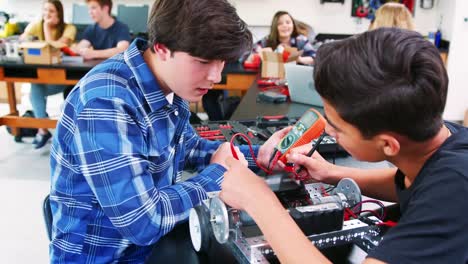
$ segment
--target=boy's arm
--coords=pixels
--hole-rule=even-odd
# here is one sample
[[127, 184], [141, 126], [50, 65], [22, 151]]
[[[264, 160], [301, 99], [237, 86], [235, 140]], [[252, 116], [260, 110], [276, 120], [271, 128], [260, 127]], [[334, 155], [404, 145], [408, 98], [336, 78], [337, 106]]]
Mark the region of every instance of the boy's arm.
[[[190, 124], [187, 124], [187, 128], [184, 134], [186, 138], [186, 155], [187, 165], [198, 168], [199, 171], [210, 163], [211, 156], [220, 145], [222, 143], [218, 141], [210, 141], [199, 137]], [[253, 145], [252, 149], [247, 145], [240, 145], [238, 146], [248, 163], [249, 168], [255, 171], [259, 171], [261, 169], [256, 165], [258, 164], [266, 169], [269, 165], [270, 158], [274, 150], [278, 143], [292, 128], [291, 125], [276, 132], [262, 145]], [[258, 159], [256, 163], [254, 158]]]
[[362, 169], [340, 166], [332, 164], [321, 157], [317, 152], [312, 157], [308, 157], [303, 153], [307, 153], [311, 146], [304, 146], [292, 150], [290, 154], [287, 156], [288, 162], [294, 163], [297, 166], [302, 165], [305, 169], [301, 172], [310, 176], [307, 176], [317, 181], [335, 185], [343, 178], [350, 178], [356, 181], [364, 195], [377, 199], [393, 202], [398, 202], [394, 181], [397, 168], [367, 169]]
[[312, 244], [306, 237], [292, 219], [263, 179], [259, 177], [236, 160], [228, 158], [226, 162], [228, 169], [224, 176], [220, 198], [232, 207], [244, 210], [253, 218], [282, 263], [330, 263]]
[[80, 52], [81, 56], [83, 56], [85, 60], [86, 59], [106, 59], [111, 57], [119, 53], [124, 51], [128, 48], [130, 43], [128, 41], [124, 40], [118, 42], [116, 47], [101, 50], [85, 49]]
[[[261, 230], [266, 239], [278, 257], [281, 263], [330, 263], [330, 261], [310, 242], [297, 225], [262, 178], [258, 177], [239, 162], [229, 157], [226, 162], [228, 169], [224, 176], [220, 198], [232, 207], [244, 210], [253, 218]], [[365, 263], [383, 263], [374, 259], [368, 259]]]
[[397, 170], [396, 168], [370, 169], [364, 169], [352, 168], [340, 166], [337, 166], [331, 170], [328, 180], [325, 182], [336, 184], [343, 178], [351, 178], [358, 184], [363, 194], [370, 197], [381, 200], [393, 202], [398, 202], [394, 181]]
[[210, 163], [211, 158], [213, 154], [218, 148], [222, 142], [218, 141], [213, 141], [204, 139], [199, 136], [195, 131], [191, 125], [187, 122], [186, 128], [184, 132], [185, 142], [185, 156], [186, 166], [193, 168], [195, 168], [199, 171], [207, 167]]
[[[135, 107], [118, 98], [99, 98], [88, 102], [84, 109], [80, 110], [76, 120], [76, 128], [73, 133], [74, 139], [75, 157], [80, 165], [75, 168], [82, 174], [107, 217], [125, 238], [138, 245], [151, 245], [173, 229], [176, 224], [188, 218], [189, 209], [198, 204], [207, 197], [207, 192], [219, 190], [225, 168], [218, 164], [213, 164], [204, 169], [200, 174], [184, 182], [171, 185], [175, 174], [173, 162], [165, 151], [165, 137], [156, 135], [152, 139], [152, 153], [160, 153], [150, 161], [148, 155], [148, 143], [145, 139], [144, 132], [135, 112]], [[72, 115], [65, 112], [64, 119]], [[69, 124], [64, 121], [62, 125]]]
[[246, 209], [247, 213], [255, 219], [256, 224], [259, 226], [266, 239], [274, 250], [281, 263], [331, 263], [317, 248], [313, 246], [278, 200], [273, 192], [266, 189], [260, 193], [257, 193], [257, 198], [252, 200]]
[[72, 48], [74, 52], [79, 53], [80, 51], [80, 50], [89, 48], [91, 47], [91, 43], [86, 39], [83, 39], [81, 40], [74, 46]]

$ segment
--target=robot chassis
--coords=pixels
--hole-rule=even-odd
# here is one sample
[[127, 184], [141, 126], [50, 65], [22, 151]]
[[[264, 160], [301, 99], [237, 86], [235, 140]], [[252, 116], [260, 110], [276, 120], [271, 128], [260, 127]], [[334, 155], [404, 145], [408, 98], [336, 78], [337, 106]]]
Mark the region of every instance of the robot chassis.
[[[357, 245], [366, 252], [377, 246], [381, 239], [382, 229], [376, 224], [380, 221], [374, 217], [364, 217], [343, 221], [343, 213], [346, 207], [360, 211], [362, 197], [358, 185], [351, 179], [342, 179], [331, 193], [324, 195], [324, 185], [320, 183], [305, 184], [304, 186], [310, 198], [308, 205], [287, 209], [312, 243], [320, 249], [352, 243]], [[276, 258], [274, 252], [259, 230], [252, 218], [243, 211], [230, 208], [215, 194], [211, 194], [209, 198], [200, 205], [191, 209], [189, 217], [190, 233], [193, 247], [198, 252], [208, 250], [211, 243], [225, 244], [231, 251], [236, 259], [241, 263], [267, 263]], [[311, 226], [311, 222], [314, 226], [329, 225], [327, 229], [311, 230], [304, 229], [304, 225]], [[330, 227], [329, 222], [340, 223]], [[315, 221], [307, 221], [307, 216]], [[251, 232], [252, 228], [257, 231]]]

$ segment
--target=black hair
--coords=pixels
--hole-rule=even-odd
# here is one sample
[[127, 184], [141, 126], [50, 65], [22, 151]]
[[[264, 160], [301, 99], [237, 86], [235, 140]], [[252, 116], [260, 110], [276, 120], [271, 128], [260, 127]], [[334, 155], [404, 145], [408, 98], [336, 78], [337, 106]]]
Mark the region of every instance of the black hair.
[[217, 60], [234, 61], [239, 59], [244, 53], [252, 48], [252, 36], [245, 22], [237, 15], [236, 10], [227, 0], [157, 0], [154, 4], [151, 12], [148, 24], [148, 33], [149, 45], [153, 48], [154, 44], [159, 43], [164, 45], [173, 52], [178, 51], [186, 52], [193, 56], [209, 60]]
[[323, 45], [319, 48], [315, 61], [314, 77], [317, 90], [322, 97], [334, 107], [342, 119], [358, 128], [365, 138], [370, 138], [381, 132], [395, 132], [416, 141], [423, 141], [435, 136], [443, 124], [442, 116], [447, 97], [448, 77], [438, 50], [433, 44], [426, 40], [417, 32], [396, 28], [381, 28], [349, 38]]

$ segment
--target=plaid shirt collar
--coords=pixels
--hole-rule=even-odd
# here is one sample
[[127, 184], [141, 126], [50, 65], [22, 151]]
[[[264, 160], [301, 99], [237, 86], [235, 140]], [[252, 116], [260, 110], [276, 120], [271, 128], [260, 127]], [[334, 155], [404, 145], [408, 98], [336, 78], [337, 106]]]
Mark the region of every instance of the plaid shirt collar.
[[[170, 106], [170, 104], [166, 98], [166, 96], [161, 89], [159, 83], [145, 61], [142, 55], [148, 48], [148, 43], [145, 39], [136, 38], [130, 45], [128, 49], [124, 51], [124, 58], [125, 62], [133, 73], [136, 78], [137, 83], [150, 107], [151, 111], [156, 111], [164, 107]], [[173, 104], [178, 106], [183, 109], [189, 111], [188, 103], [174, 93]]]

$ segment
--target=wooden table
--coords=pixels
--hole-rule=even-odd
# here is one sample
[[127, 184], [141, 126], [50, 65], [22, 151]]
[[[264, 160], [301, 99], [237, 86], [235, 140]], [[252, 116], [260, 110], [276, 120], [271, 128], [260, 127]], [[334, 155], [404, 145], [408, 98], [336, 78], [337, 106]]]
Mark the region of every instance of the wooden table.
[[9, 109], [9, 114], [0, 117], [0, 125], [6, 125], [12, 127], [12, 134], [17, 135], [17, 128], [23, 127], [34, 128], [55, 128], [57, 120], [43, 118], [34, 118], [20, 117], [16, 105], [17, 103], [14, 88], [14, 83], [17, 82], [52, 84], [74, 85], [94, 66], [101, 62], [101, 60], [95, 60], [82, 63], [64, 63], [53, 65], [41, 65], [25, 64], [21, 62], [0, 61], [0, 81], [6, 81]]
[[[9, 114], [0, 117], [0, 125], [6, 125], [11, 127], [13, 135], [17, 135], [17, 128], [55, 128], [57, 120], [42, 118], [36, 118], [20, 117], [16, 105], [17, 103], [14, 88], [14, 82], [52, 84], [74, 85], [93, 67], [102, 61], [94, 60], [81, 63], [64, 63], [53, 65], [39, 65], [25, 64], [21, 62], [16, 62], [0, 61], [0, 81], [6, 81], [9, 109]], [[222, 74], [222, 81], [214, 87], [215, 89], [234, 90], [241, 91], [241, 93], [245, 93], [253, 83], [257, 75], [257, 70], [245, 70], [240, 63], [236, 63], [226, 64]]]

